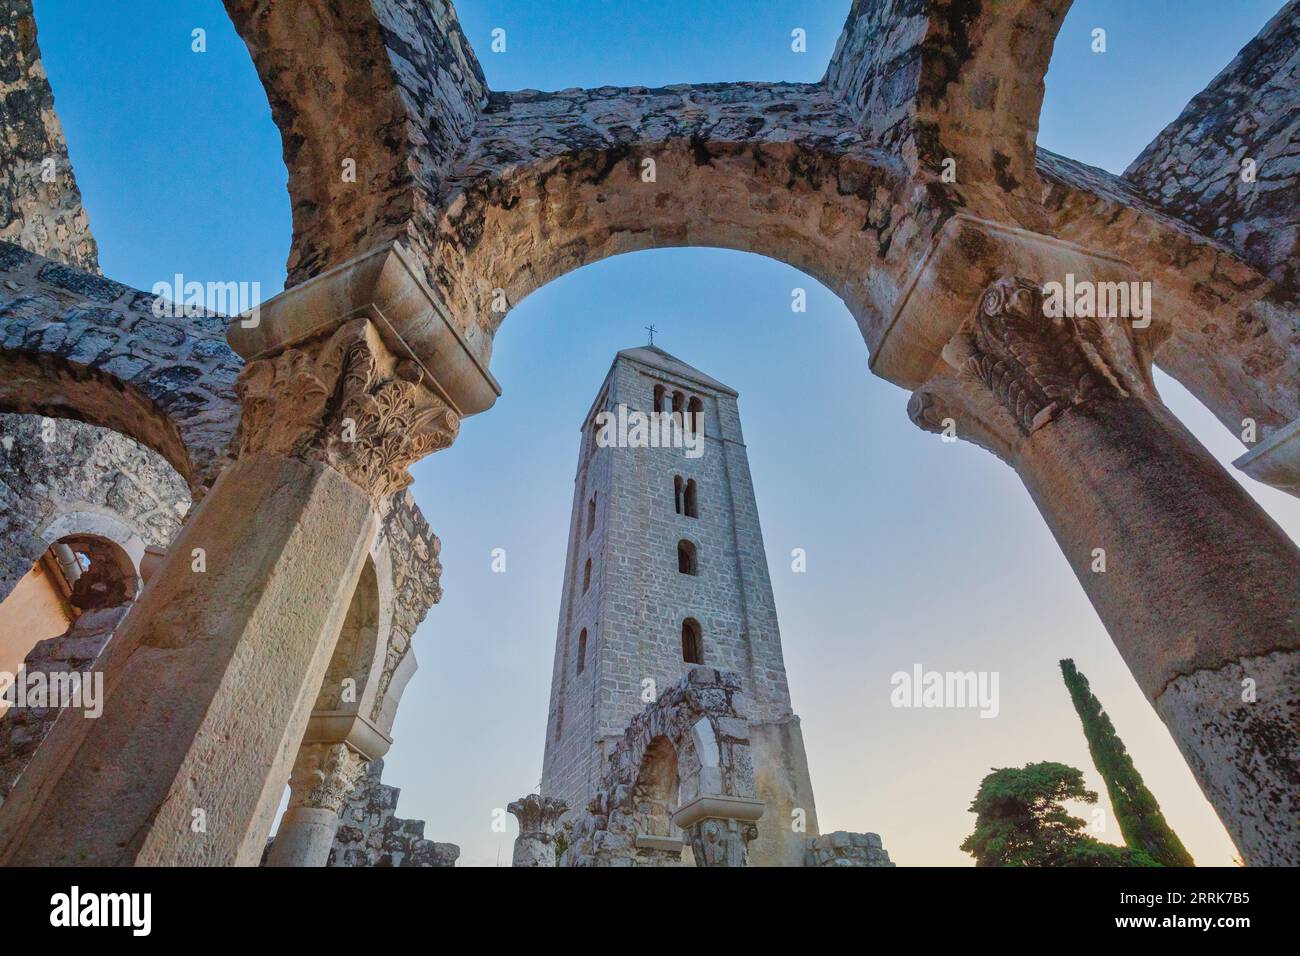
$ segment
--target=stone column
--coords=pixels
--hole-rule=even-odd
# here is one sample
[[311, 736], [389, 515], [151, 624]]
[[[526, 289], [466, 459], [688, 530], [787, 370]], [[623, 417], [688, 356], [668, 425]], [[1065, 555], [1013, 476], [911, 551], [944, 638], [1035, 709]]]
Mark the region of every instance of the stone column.
[[342, 806], [364, 774], [369, 761], [364, 755], [342, 743], [304, 745], [300, 750], [290, 777], [290, 800], [270, 850], [266, 865], [274, 867], [326, 867], [339, 824]]
[[[321, 321], [319, 310], [307, 335], [282, 330], [275, 346], [252, 356], [237, 382], [242, 404], [237, 461], [223, 473], [187, 523], [105, 653], [105, 708], [100, 720], [59, 721], [0, 810], [0, 862], [9, 864], [158, 865], [257, 865], [376, 527], [376, 502], [409, 483], [408, 463], [453, 441], [460, 418], [411, 358], [389, 350], [372, 311], [342, 310], [322, 313], [349, 318]], [[321, 306], [308, 289], [306, 304]]]
[[696, 866], [707, 867], [742, 867], [748, 864], [748, 844], [759, 835], [755, 822], [761, 817], [764, 809], [763, 801], [752, 798], [717, 795], [705, 795], [694, 799], [673, 814], [673, 823], [685, 831], [690, 842]]
[[1150, 380], [1150, 358], [1127, 320], [1046, 316], [1040, 283], [1008, 277], [989, 285], [979, 305], [948, 342], [928, 382], [915, 392], [908, 413], [923, 428], [972, 440], [999, 455], [1017, 470], [1133, 674], [1160, 714], [1248, 864], [1300, 865], [1300, 716], [1300, 551], [1162, 404]]
[[560, 799], [530, 794], [525, 797], [510, 803], [506, 809], [519, 820], [520, 832], [514, 844], [512, 867], [555, 867], [557, 858], [555, 842], [559, 821], [569, 808], [567, 803]]

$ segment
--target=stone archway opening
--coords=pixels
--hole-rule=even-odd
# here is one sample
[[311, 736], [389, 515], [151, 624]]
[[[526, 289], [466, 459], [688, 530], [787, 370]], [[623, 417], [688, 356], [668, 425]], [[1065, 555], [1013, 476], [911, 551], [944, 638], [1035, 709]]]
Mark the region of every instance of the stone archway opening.
[[0, 604], [0, 671], [16, 673], [29, 653], [40, 641], [64, 635], [88, 611], [120, 607], [136, 598], [142, 583], [138, 567], [120, 543], [102, 535], [87, 533], [72, 533], [58, 538], [37, 558], [30, 570]]
[[678, 796], [679, 786], [677, 753], [666, 736], [658, 736], [647, 746], [636, 782], [633, 800], [633, 814], [637, 833], [644, 836], [680, 838], [680, 830], [673, 826], [671, 816], [678, 808]]

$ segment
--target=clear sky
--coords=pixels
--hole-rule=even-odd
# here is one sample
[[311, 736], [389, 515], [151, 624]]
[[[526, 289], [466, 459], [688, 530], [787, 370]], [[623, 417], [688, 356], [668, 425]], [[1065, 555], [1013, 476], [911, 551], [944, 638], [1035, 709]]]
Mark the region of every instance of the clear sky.
[[[1228, 864], [1235, 852], [1166, 732], [1139, 692], [1015, 473], [986, 452], [920, 432], [905, 417], [907, 393], [869, 374], [862, 337], [840, 300], [797, 270], [759, 256], [722, 250], [680, 249], [636, 253], [591, 265], [546, 286], [515, 308], [498, 335], [492, 367], [505, 393], [492, 411], [465, 422], [456, 445], [416, 465], [414, 493], [443, 543], [444, 593], [414, 641], [421, 665], [403, 700], [384, 780], [402, 788], [400, 815], [427, 820], [426, 835], [461, 845], [466, 866], [508, 861], [514, 830], [492, 832], [492, 812], [538, 786], [579, 425], [617, 349], [641, 344], [652, 321], [661, 346], [737, 389], [779, 612], [794, 706], [801, 716], [822, 829], [876, 830], [900, 865], [970, 864], [957, 847], [974, 823], [966, 807], [989, 769], [1051, 759], [1079, 767], [1106, 800], [1057, 667], [1058, 658], [1072, 656], [1089, 678], [1167, 817], [1200, 864]], [[280, 140], [249, 58], [217, 0], [103, 2], [36, 0], [40, 42], [106, 274], [144, 289], [178, 271], [200, 280], [259, 280], [267, 296], [282, 286], [291, 228]], [[494, 89], [748, 80], [820, 80], [848, 10], [849, 0], [660, 0], [656, 2], [460, 0], [458, 10]], [[1039, 142], [1055, 151], [1118, 173], [1280, 8], [1280, 0], [1079, 0], [1063, 26], [1049, 73]], [[892, 709], [889, 676], [916, 663], [929, 669], [999, 671], [1002, 712], [990, 721], [970, 711]], [[1158, 379], [1168, 404], [1225, 465], [1242, 452], [1241, 445], [1175, 382]], [[1293, 537], [1300, 537], [1300, 502], [1237, 476]], [[808, 573], [793, 574], [789, 555], [796, 546], [808, 552]], [[1107, 29], [1108, 53], [1090, 52], [1091, 29]], [[808, 312], [789, 310], [794, 287], [808, 289]], [[189, 50], [194, 27], [207, 29], [207, 53]], [[507, 30], [507, 52], [488, 52], [495, 27]], [[808, 52], [790, 52], [793, 28], [807, 30]], [[508, 572], [491, 574], [490, 554], [505, 547]], [[1113, 822], [1102, 838], [1120, 842]]]

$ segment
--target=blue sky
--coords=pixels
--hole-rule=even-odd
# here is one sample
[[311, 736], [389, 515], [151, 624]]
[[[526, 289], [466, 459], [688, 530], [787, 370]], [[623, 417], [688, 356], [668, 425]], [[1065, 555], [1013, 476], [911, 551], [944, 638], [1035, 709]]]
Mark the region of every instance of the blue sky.
[[[658, 326], [657, 344], [738, 389], [796, 709], [801, 714], [822, 829], [873, 830], [902, 865], [970, 863], [956, 847], [971, 829], [970, 800], [988, 769], [1046, 759], [1077, 765], [1101, 789], [1055, 661], [1071, 655], [1090, 679], [1168, 817], [1199, 863], [1228, 863], [1233, 849], [1159, 721], [1141, 697], [1015, 473], [990, 455], [964, 443], [946, 445], [909, 424], [904, 392], [868, 374], [862, 338], [841, 302], [809, 278], [781, 263], [726, 250], [674, 249], [620, 256], [565, 275], [519, 304], [498, 334], [492, 368], [505, 391], [494, 410], [466, 422], [456, 446], [416, 465], [414, 493], [443, 543], [445, 597], [416, 636], [420, 670], [407, 689], [384, 779], [403, 788], [400, 814], [426, 820], [428, 836], [462, 845], [465, 865], [508, 861], [513, 834], [491, 831], [492, 810], [537, 787], [580, 420], [618, 349], [644, 342], [644, 325]], [[143, 289], [179, 270], [192, 278], [258, 280], [268, 296], [282, 286], [291, 228], [280, 140], [247, 53], [216, 0], [114, 3], [36, 0], [40, 42], [106, 274]], [[743, 80], [820, 80], [849, 7], [849, 2], [495, 2], [462, 0], [457, 8], [494, 89]], [[1049, 74], [1039, 142], [1055, 151], [1118, 173], [1276, 12], [1281, 0], [1078, 1], [1063, 27]], [[967, 711], [902, 711], [889, 706], [889, 675], [919, 662], [931, 669], [1000, 671], [1002, 710], [993, 721]], [[1159, 380], [1170, 406], [1225, 464], [1241, 453], [1241, 446], [1174, 382]], [[1300, 502], [1241, 479], [1294, 537], [1300, 535]], [[798, 546], [808, 553], [808, 573], [791, 573], [789, 552]], [[507, 550], [508, 573], [491, 574], [490, 554], [498, 546]], [[808, 312], [789, 311], [794, 287], [808, 289]], [[1091, 30], [1107, 29], [1108, 53], [1091, 53]], [[507, 53], [488, 53], [495, 27], [507, 30]], [[790, 52], [793, 28], [807, 30], [808, 53]], [[207, 29], [207, 53], [190, 52], [190, 32]]]

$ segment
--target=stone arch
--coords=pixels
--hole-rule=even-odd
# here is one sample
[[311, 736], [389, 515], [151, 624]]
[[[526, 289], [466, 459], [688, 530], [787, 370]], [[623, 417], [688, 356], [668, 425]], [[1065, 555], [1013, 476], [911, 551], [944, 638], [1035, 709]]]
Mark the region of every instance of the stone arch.
[[55, 421], [27, 415], [0, 415], [0, 580], [1, 601], [58, 538], [73, 533], [97, 533], [125, 547], [139, 571], [147, 550], [156, 555], [164, 552], [191, 503], [185, 480], [159, 455], [116, 432], [71, 421]]
[[391, 721], [376, 720], [375, 715], [382, 711], [380, 697], [392, 634], [392, 612], [391, 589], [381, 586], [385, 554], [376, 555], [375, 548], [366, 559], [354, 590], [303, 739], [303, 745], [345, 743], [371, 760], [382, 757], [391, 744]]
[[145, 553], [141, 541], [122, 523], [97, 514], [67, 513], [51, 524], [46, 533], [48, 544], [10, 596], [0, 604], [0, 671], [17, 672], [36, 646], [67, 635], [85, 614], [110, 608], [122, 608], [134, 601], [143, 583], [138, 560]]
[[597, 795], [575, 825], [575, 842], [565, 861], [569, 865], [609, 865], [619, 859], [637, 865], [678, 865], [681, 861], [681, 832], [671, 822], [673, 813], [701, 797], [724, 797], [753, 801], [754, 785], [748, 721], [739, 710], [740, 676], [697, 666], [631, 720], [623, 735], [609, 750]]
[[1033, 185], [1037, 130], [1047, 71], [1055, 39], [1073, 0], [1012, 0], [985, 4], [943, 0], [854, 0], [824, 81], [837, 100], [880, 144], [903, 155], [907, 162], [937, 172], [944, 158], [954, 158], [962, 169], [961, 181], [994, 180], [1004, 192]]
[[[225, 0], [226, 10], [247, 46], [266, 91], [274, 120], [281, 131], [294, 222], [287, 288], [374, 246], [405, 235], [437, 191], [443, 173], [488, 97], [482, 72], [449, 0], [397, 4], [352, 0], [304, 6], [248, 0]], [[355, 181], [343, 177], [344, 160], [354, 160]]]
[[383, 662], [380, 643], [380, 600], [376, 566], [373, 557], [367, 557], [352, 597], [316, 704], [316, 711], [338, 711], [354, 713], [361, 710], [367, 691], [373, 698], [374, 688], [370, 687], [376, 664]]
[[634, 824], [639, 835], [658, 837], [680, 837], [680, 831], [672, 825], [672, 814], [678, 809], [679, 787], [677, 751], [667, 737], [662, 735], [654, 738], [646, 748], [639, 769], [632, 798]]
[[[1169, 298], [1156, 336], [1159, 361], [1230, 427], [1249, 414], [1270, 434], [1300, 415], [1291, 335], [1298, 309], [1293, 298], [1217, 243], [1173, 217], [1122, 179], [1037, 149], [1036, 133], [1050, 54], [1071, 0], [1014, 0], [984, 4], [939, 0], [854, 0], [824, 79], [816, 84], [733, 83], [559, 91], [490, 92], [449, 0], [409, 5], [344, 0], [307, 14], [257, 0], [226, 0], [227, 11], [247, 44], [281, 131], [295, 221], [289, 287], [393, 241], [402, 243], [477, 362], [485, 366], [504, 311], [560, 274], [610, 255], [662, 246], [716, 246], [765, 254], [805, 271], [842, 298], [861, 327], [876, 373], [911, 390], [920, 384], [944, 336], [915, 335], [901, 318], [918, 264], [933, 252], [945, 224], [966, 216], [1142, 261]], [[341, 177], [340, 162], [357, 158], [357, 182]], [[967, 299], [997, 276], [973, 274]], [[941, 177], [947, 159], [958, 162], [956, 182]], [[880, 358], [891, 337], [902, 355]], [[342, 122], [343, 137], [318, 135]]]
[[162, 456], [187, 481], [196, 499], [210, 485], [223, 465], [240, 411], [233, 385], [242, 363], [225, 342], [225, 318], [213, 315], [174, 317], [154, 314], [155, 297], [110, 280], [44, 258], [5, 243], [0, 245], [0, 367], [0, 411], [74, 420], [115, 431]]
[[540, 286], [580, 267], [614, 255], [655, 248], [692, 246], [725, 248], [765, 255], [801, 270], [842, 297], [860, 322], [869, 317], [872, 327], [885, 297], [868, 278], [871, 265], [891, 250], [894, 228], [902, 218], [904, 177], [902, 167], [849, 130], [834, 136], [836, 108], [824, 89], [812, 84], [720, 84], [662, 89], [610, 89], [541, 94], [534, 91], [496, 94], [477, 127], [471, 150], [450, 177], [442, 216], [437, 223], [437, 258], [430, 264], [430, 280], [468, 335], [481, 333], [485, 350], [505, 314], [488, 306], [499, 289], [511, 309]]

